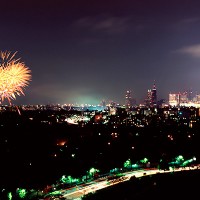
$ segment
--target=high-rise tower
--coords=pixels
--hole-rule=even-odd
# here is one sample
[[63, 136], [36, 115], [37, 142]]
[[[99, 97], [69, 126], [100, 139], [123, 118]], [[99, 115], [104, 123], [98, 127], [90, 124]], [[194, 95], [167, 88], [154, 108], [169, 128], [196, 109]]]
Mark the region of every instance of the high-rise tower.
[[149, 89], [147, 91], [147, 98], [145, 100], [145, 104], [147, 107], [151, 106], [152, 100], [152, 91], [153, 90]]
[[126, 91], [125, 100], [125, 105], [126, 109], [128, 109], [129, 110], [131, 106], [131, 91], [129, 90]]
[[148, 89], [147, 94], [147, 98], [145, 100], [145, 105], [148, 106], [152, 107], [157, 106], [157, 92], [155, 82], [154, 80], [153, 88], [152, 89]]
[[152, 106], [156, 106], [157, 104], [157, 92], [155, 83], [155, 79], [154, 82], [152, 92], [152, 94], [151, 101], [152, 99], [151, 104]]
[[129, 90], [126, 91], [125, 100], [125, 106], [127, 111], [130, 111], [132, 107], [136, 105], [136, 101], [133, 97], [132, 99], [131, 91]]

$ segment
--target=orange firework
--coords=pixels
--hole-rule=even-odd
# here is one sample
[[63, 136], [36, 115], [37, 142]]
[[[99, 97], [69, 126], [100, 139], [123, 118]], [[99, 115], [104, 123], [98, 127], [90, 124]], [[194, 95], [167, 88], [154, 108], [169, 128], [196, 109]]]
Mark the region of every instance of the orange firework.
[[31, 79], [31, 72], [29, 68], [22, 62], [21, 63], [20, 58], [16, 59], [15, 60], [15, 56], [17, 52], [12, 53], [8, 51], [4, 51], [6, 52], [0, 52], [0, 101], [3, 102], [5, 98], [6, 99], [8, 100], [11, 105], [11, 99], [16, 99], [16, 95], [20, 96], [22, 93], [24, 96], [24, 91], [23, 91], [26, 86], [28, 86], [29, 82]]

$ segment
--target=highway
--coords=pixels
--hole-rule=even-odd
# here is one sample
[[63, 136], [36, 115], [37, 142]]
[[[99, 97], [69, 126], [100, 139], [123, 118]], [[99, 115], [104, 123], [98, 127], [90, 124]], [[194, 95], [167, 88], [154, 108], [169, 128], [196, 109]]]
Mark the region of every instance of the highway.
[[112, 186], [115, 184], [119, 184], [119, 183], [130, 180], [130, 179], [132, 176], [139, 177], [150, 175], [158, 173], [166, 173], [174, 171], [174, 172], [186, 170], [190, 170], [199, 169], [200, 167], [200, 165], [196, 165], [196, 166], [167, 170], [166, 171], [157, 169], [144, 169], [126, 172], [122, 173], [121, 176], [110, 179], [107, 177], [96, 179], [90, 182], [84, 184], [78, 185], [74, 187], [65, 189], [59, 191], [63, 197], [67, 200], [81, 200], [83, 196], [89, 193], [91, 193], [104, 188]]

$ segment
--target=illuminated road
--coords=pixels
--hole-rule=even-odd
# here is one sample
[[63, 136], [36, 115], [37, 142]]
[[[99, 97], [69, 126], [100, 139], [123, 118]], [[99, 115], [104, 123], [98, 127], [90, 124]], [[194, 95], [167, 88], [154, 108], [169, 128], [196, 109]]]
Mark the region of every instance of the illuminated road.
[[139, 177], [143, 176], [148, 175], [159, 173], [166, 173], [172, 171], [177, 172], [175, 171], [191, 170], [195, 169], [199, 169], [199, 165], [192, 167], [188, 167], [165, 171], [164, 170], [152, 169], [143, 169], [129, 172], [125, 172], [121, 174], [123, 175], [119, 177], [117, 177], [114, 179], [110, 180], [106, 178], [100, 178], [92, 181], [86, 184], [79, 185], [75, 187], [60, 191], [64, 198], [71, 200], [81, 200], [81, 197], [84, 195], [107, 187], [112, 186], [121, 182], [128, 181], [132, 176]]

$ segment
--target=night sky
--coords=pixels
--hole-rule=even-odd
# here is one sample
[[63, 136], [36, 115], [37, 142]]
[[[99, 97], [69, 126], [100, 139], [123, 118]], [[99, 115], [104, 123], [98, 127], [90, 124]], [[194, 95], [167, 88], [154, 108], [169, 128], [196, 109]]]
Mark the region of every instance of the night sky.
[[125, 104], [125, 91], [130, 89], [138, 104], [147, 96], [147, 90], [152, 88], [154, 79], [156, 83], [158, 99], [167, 99], [170, 92], [181, 92], [192, 89], [194, 93], [200, 93], [200, 0], [195, 0], [89, 0], [8, 0], [0, 3], [0, 13], [1, 17], [0, 30], [0, 50], [18, 51], [17, 56], [32, 70], [32, 79], [29, 86], [25, 88], [25, 96], [17, 96], [13, 103], [17, 104], [80, 103], [97, 104], [104, 100]]

